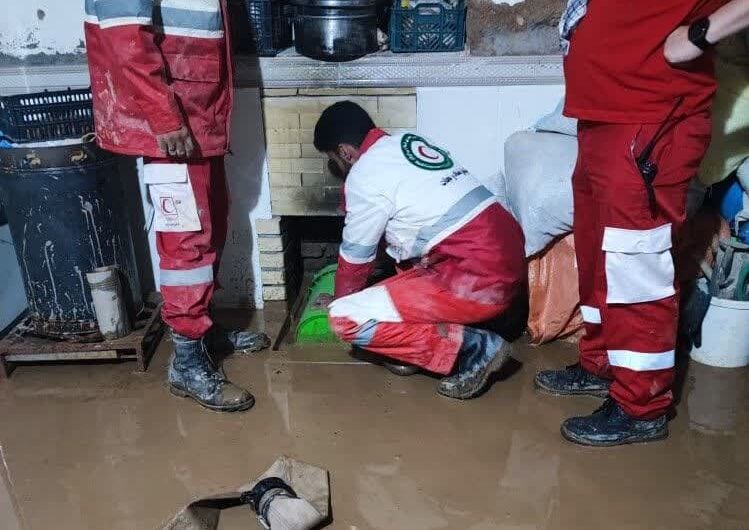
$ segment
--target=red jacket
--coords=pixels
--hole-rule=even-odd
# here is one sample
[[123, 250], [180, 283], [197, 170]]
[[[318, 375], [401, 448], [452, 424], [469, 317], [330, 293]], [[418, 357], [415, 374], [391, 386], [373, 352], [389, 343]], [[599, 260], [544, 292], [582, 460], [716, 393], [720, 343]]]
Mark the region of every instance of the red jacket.
[[118, 153], [158, 158], [166, 156], [158, 147], [155, 136], [177, 130], [185, 123], [196, 141], [198, 157], [223, 155], [227, 150], [233, 95], [233, 74], [226, 13], [226, 0], [86, 0], [85, 34], [94, 105], [94, 115], [99, 144], [106, 149]]

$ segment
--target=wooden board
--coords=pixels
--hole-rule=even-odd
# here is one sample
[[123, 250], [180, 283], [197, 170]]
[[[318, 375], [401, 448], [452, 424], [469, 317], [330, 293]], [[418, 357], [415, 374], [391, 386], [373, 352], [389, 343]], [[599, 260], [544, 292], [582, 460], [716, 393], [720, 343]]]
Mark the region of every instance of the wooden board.
[[19, 363], [80, 361], [85, 360], [110, 360], [114, 359], [137, 360], [138, 371], [146, 371], [151, 358], [160, 341], [165, 329], [160, 317], [161, 301], [157, 295], [151, 295], [146, 302], [144, 310], [136, 325], [136, 329], [127, 336], [119, 339], [88, 343], [52, 340], [28, 334], [25, 319], [15, 326], [0, 342], [0, 375], [8, 377]]

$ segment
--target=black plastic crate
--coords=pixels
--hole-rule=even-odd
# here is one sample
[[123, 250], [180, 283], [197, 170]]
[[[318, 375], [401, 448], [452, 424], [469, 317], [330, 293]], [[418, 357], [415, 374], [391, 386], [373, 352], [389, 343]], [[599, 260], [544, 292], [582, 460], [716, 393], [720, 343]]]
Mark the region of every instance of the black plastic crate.
[[464, 50], [465, 44], [466, 7], [464, 1], [460, 0], [455, 8], [449, 8], [440, 3], [419, 4], [413, 7], [402, 7], [400, 0], [395, 0], [390, 14], [389, 34], [390, 48], [395, 53], [438, 52], [451, 52]]
[[0, 97], [0, 133], [18, 143], [34, 142], [78, 138], [94, 131], [91, 89], [69, 89], [61, 91], [47, 91], [39, 93]]
[[292, 19], [290, 6], [283, 0], [244, 0], [247, 15], [249, 19], [249, 30], [250, 34], [249, 45], [249, 51], [258, 55], [271, 57], [292, 46]]

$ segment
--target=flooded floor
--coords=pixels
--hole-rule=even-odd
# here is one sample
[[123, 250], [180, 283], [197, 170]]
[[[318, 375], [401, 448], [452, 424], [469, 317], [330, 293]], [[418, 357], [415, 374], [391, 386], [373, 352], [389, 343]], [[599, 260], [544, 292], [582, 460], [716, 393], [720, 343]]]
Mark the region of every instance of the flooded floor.
[[[600, 402], [593, 398], [554, 398], [535, 393], [531, 378], [538, 368], [564, 365], [574, 359], [574, 348], [563, 344], [537, 349], [517, 346], [515, 371], [478, 400], [457, 403], [435, 395], [436, 380], [425, 376], [399, 378], [377, 366], [359, 363], [338, 351], [296, 348], [288, 352], [227, 359], [226, 368], [233, 380], [250, 387], [258, 399], [253, 411], [227, 416], [206, 411], [191, 402], [168, 395], [164, 382], [169, 343], [163, 342], [148, 373], [132, 373], [134, 364], [20, 367], [9, 381], [0, 381], [0, 529], [5, 530], [156, 530], [181, 506], [193, 498], [236, 488], [267, 468], [282, 453], [330, 469], [332, 487], [333, 530], [542, 530], [618, 530], [693, 529], [746, 530], [749, 526], [749, 370], [718, 370], [692, 363], [683, 377], [683, 390], [669, 440], [662, 443], [610, 449], [581, 449], [562, 440], [557, 429], [564, 418], [593, 410]], [[220, 529], [259, 529], [252, 516], [240, 509], [226, 515]]]

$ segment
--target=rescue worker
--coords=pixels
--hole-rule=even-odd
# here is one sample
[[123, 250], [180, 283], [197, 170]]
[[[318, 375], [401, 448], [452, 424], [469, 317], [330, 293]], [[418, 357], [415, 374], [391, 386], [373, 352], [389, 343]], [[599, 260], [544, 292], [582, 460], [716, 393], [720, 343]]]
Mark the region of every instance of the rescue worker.
[[193, 399], [203, 406], [216, 411], [246, 410], [255, 403], [250, 392], [231, 383], [209, 357], [219, 349], [258, 350], [268, 346], [268, 338], [262, 334], [224, 330], [215, 325], [208, 311], [215, 287], [220, 254], [226, 240], [228, 201], [223, 158], [228, 148], [233, 93], [231, 57], [225, 0], [85, 0], [85, 31], [98, 145], [115, 153], [144, 157], [144, 176], [155, 211], [155, 225], [160, 266], [160, 288], [163, 299], [162, 318], [171, 329], [175, 350], [169, 367], [168, 380], [172, 394]]
[[569, 47], [565, 60], [566, 94], [565, 115], [579, 119], [579, 158], [573, 178], [574, 202], [574, 229], [585, 336], [580, 340], [580, 362], [564, 370], [539, 372], [535, 381], [539, 389], [557, 395], [589, 395], [607, 397], [603, 405], [589, 416], [566, 419], [561, 428], [563, 437], [581, 445], [608, 446], [664, 439], [668, 436], [667, 417], [672, 405], [679, 297], [671, 248], [685, 217], [687, 189], [711, 140], [710, 105], [716, 88], [710, 53], [676, 69], [664, 58], [664, 45], [669, 34], [680, 25], [690, 25], [693, 45], [706, 50], [711, 44], [704, 36], [711, 23], [708, 17], [724, 0], [635, 0], [626, 7], [612, 0], [570, 0], [559, 27]]
[[[486, 388], [492, 375], [509, 359], [510, 347], [498, 334], [470, 325], [493, 319], [505, 312], [525, 282], [524, 239], [519, 225], [478, 180], [455, 162], [445, 150], [414, 134], [391, 136], [377, 128], [365, 110], [351, 101], [343, 101], [326, 108], [315, 127], [314, 146], [329, 157], [331, 164], [345, 176], [345, 223], [335, 283], [335, 300], [328, 306], [332, 329], [343, 340], [374, 353], [445, 376], [438, 385], [438, 393], [456, 399], [474, 398]], [[365, 289], [383, 235], [389, 255], [397, 261], [398, 274]]]
[[[749, 0], [732, 0], [708, 17], [709, 24], [704, 29], [704, 38], [707, 43], [714, 44], [730, 36], [749, 28]], [[701, 56], [705, 51], [704, 47], [697, 45], [690, 40], [690, 26], [684, 25], [674, 30], [666, 41], [664, 52], [666, 59], [671, 63], [676, 64], [689, 62]]]

